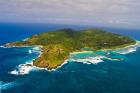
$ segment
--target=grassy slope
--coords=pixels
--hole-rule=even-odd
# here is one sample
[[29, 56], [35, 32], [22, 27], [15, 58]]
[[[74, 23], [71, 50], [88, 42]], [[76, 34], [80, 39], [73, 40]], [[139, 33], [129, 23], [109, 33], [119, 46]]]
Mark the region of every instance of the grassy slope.
[[64, 62], [65, 59], [67, 59], [70, 53], [70, 52], [81, 51], [82, 48], [90, 48], [94, 50], [105, 49], [115, 48], [122, 47], [136, 43], [134, 40], [128, 37], [120, 35], [107, 32], [103, 31], [99, 29], [92, 29], [77, 31], [70, 29], [60, 29], [62, 30], [53, 31], [36, 35], [33, 36], [26, 41], [22, 42], [17, 42], [9, 44], [11, 46], [16, 45], [14, 46], [32, 45], [42, 45], [43, 47], [43, 53], [40, 58], [36, 59], [34, 63], [34, 65], [38, 66], [39, 67], [46, 67], [50, 69], [54, 68], [60, 65]]

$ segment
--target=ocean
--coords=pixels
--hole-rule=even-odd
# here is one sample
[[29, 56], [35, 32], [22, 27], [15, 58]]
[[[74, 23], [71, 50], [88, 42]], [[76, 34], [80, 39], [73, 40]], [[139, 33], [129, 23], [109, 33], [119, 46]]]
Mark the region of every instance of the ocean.
[[[128, 54], [124, 54], [121, 56], [125, 57], [125, 60], [119, 61], [111, 60], [107, 59], [103, 59], [103, 62], [101, 62], [97, 64], [86, 64], [81, 62], [77, 62], [71, 61], [54, 71], [51, 71], [35, 69], [24, 75], [18, 75], [10, 74], [10, 72], [16, 69], [18, 69], [20, 64], [22, 64], [29, 63], [33, 61], [33, 59], [37, 58], [40, 54], [38, 49], [33, 47], [24, 47], [20, 48], [16, 47], [10, 48], [6, 48], [0, 47], [0, 93], [140, 93], [140, 48], [138, 48], [134, 51]], [[0, 23], [0, 45], [11, 42], [16, 41], [21, 41], [35, 34], [36, 34], [62, 28], [69, 28], [78, 29], [95, 28], [91, 26], [64, 25], [42, 24], [28, 24], [4, 23]], [[111, 32], [112, 32], [124, 35], [129, 36], [134, 39], [139, 40], [140, 40], [140, 30], [136, 29], [132, 29], [110, 28], [101, 28]]]

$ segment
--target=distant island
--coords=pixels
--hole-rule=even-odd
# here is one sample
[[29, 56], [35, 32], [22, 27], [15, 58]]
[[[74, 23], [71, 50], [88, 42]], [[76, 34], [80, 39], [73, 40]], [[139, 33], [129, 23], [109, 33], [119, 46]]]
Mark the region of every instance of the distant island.
[[42, 46], [42, 52], [41, 56], [36, 59], [33, 63], [33, 65], [38, 67], [52, 69], [56, 68], [62, 64], [63, 64], [65, 60], [69, 58], [70, 54], [71, 53], [75, 52], [90, 51], [95, 51], [105, 49], [113, 49], [125, 47], [127, 46], [136, 44], [136, 41], [126, 36], [124, 36], [117, 34], [112, 33], [104, 31], [100, 29], [90, 29], [82, 30], [64, 29], [59, 29], [61, 30], [50, 31], [45, 33], [37, 34], [39, 35], [34, 35], [26, 40], [27, 41], [20, 41], [6, 44], [7, 47], [18, 46]]

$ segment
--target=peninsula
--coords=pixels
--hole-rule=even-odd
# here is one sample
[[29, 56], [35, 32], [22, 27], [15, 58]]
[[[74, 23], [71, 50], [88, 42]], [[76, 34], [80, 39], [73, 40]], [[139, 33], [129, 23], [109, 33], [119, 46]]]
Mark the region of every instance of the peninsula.
[[74, 52], [91, 51], [105, 49], [112, 49], [124, 47], [131, 45], [136, 44], [136, 41], [126, 36], [124, 36], [117, 34], [112, 33], [104, 31], [100, 29], [90, 29], [82, 30], [64, 29], [59, 29], [61, 30], [50, 31], [45, 33], [37, 34], [39, 35], [34, 35], [27, 40], [25, 41], [19, 41], [11, 43], [6, 44], [7, 47], [16, 46], [42, 46], [42, 53], [40, 57], [36, 59], [33, 63], [33, 65], [38, 67], [51, 69], [56, 68], [62, 64], [63, 64], [65, 60], [69, 58], [70, 53]]

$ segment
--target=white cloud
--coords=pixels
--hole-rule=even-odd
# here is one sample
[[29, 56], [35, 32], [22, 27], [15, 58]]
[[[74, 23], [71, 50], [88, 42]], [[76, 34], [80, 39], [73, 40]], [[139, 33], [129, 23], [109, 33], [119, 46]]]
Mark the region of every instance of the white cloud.
[[138, 0], [0, 0], [0, 21], [11, 21], [30, 22], [47, 22], [58, 23], [77, 24], [97, 24], [101, 25], [122, 26], [130, 27], [130, 25], [133, 27], [137, 27], [139, 22], [140, 25], [140, 1]]

